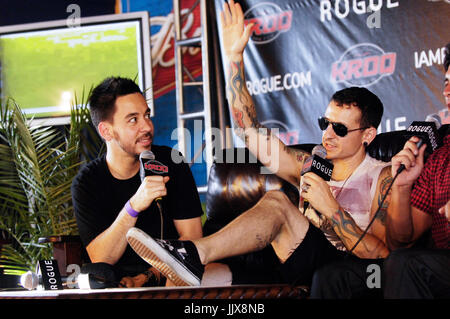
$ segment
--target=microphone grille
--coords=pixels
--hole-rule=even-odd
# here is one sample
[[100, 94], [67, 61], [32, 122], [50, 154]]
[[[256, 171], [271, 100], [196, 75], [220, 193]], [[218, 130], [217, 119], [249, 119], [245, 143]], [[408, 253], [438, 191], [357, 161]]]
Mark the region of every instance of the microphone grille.
[[431, 114], [427, 116], [425, 120], [427, 122], [431, 122], [435, 123], [436, 127], [436, 129], [438, 129], [440, 128], [442, 124], [441, 119], [438, 114]]
[[25, 288], [29, 290], [31, 290], [36, 289], [39, 283], [39, 279], [38, 275], [30, 271], [27, 272], [21, 276], [20, 280], [20, 284]]
[[325, 148], [321, 145], [316, 145], [312, 150], [312, 155], [316, 155], [324, 159], [326, 158], [327, 154], [327, 152]]
[[154, 160], [155, 158], [154, 154], [152, 154], [154, 153], [148, 150], [143, 151], [140, 155], [139, 158], [142, 159]]

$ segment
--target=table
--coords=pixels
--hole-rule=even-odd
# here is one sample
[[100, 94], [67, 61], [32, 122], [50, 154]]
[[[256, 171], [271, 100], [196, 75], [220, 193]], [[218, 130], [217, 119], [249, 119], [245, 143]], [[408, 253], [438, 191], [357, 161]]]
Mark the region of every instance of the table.
[[307, 297], [308, 293], [307, 288], [302, 286], [294, 287], [287, 285], [234, 285], [236, 286], [200, 287], [151, 287], [129, 288], [86, 289], [68, 289], [47, 291], [43, 290], [39, 290], [27, 291], [23, 290], [17, 291], [0, 291], [0, 299], [303, 299]]

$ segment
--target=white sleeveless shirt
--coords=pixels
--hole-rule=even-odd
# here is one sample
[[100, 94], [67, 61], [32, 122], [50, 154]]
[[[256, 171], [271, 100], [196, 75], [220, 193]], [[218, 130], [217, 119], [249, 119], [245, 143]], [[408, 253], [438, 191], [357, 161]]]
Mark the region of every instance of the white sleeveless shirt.
[[[332, 181], [327, 182], [333, 195], [341, 207], [349, 213], [359, 227], [364, 231], [370, 221], [372, 201], [375, 195], [379, 176], [381, 171], [384, 167], [389, 166], [390, 162], [386, 163], [375, 159], [366, 154], [365, 158], [348, 179], [343, 181]], [[327, 238], [337, 249], [346, 250], [344, 245], [331, 226], [331, 222], [322, 215], [317, 214], [310, 205], [306, 211], [305, 215], [314, 225], [322, 230]], [[372, 231], [369, 229], [368, 234]]]

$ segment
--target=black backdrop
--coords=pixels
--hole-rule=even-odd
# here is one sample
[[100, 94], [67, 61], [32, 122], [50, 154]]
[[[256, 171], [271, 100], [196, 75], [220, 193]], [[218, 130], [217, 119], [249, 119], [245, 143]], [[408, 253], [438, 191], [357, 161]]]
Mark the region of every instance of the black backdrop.
[[[414, 120], [423, 120], [428, 114], [437, 112], [445, 107], [442, 94], [443, 86], [443, 48], [450, 40], [450, 3], [446, 0], [333, 0], [329, 1], [307, 0], [238, 0], [244, 10], [246, 21], [257, 22], [254, 31], [245, 53], [247, 85], [255, 102], [259, 120], [268, 127], [280, 128], [280, 136], [287, 144], [320, 142], [321, 133], [317, 126], [317, 118], [322, 115], [332, 94], [337, 90], [350, 86], [364, 86], [379, 96], [385, 107], [383, 119], [377, 131], [382, 132], [404, 129]], [[223, 0], [215, 0], [216, 17], [222, 9]], [[371, 2], [376, 7], [369, 7]]]

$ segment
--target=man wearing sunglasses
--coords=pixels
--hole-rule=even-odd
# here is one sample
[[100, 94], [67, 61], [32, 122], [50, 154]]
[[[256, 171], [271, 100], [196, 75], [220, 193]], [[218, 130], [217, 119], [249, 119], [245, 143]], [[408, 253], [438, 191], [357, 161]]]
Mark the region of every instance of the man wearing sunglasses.
[[268, 191], [258, 203], [215, 234], [194, 241], [155, 241], [143, 234], [132, 234], [133, 238], [146, 246], [149, 254], [159, 262], [163, 259], [163, 255], [169, 256], [164, 263], [173, 276], [187, 284], [194, 285], [205, 284], [208, 278], [215, 277], [217, 282], [252, 283], [235, 279], [242, 276], [243, 270], [231, 267], [231, 274], [226, 266], [214, 268], [210, 263], [224, 258], [254, 252], [271, 244], [279, 261], [279, 266], [268, 268], [260, 277], [292, 284], [310, 284], [313, 272], [318, 268], [336, 259], [357, 257], [369, 259], [385, 258], [388, 254], [383, 217], [390, 198], [385, 201], [381, 208], [380, 218], [376, 219], [366, 236], [355, 246], [379, 205], [379, 200], [392, 178], [388, 164], [374, 160], [367, 155], [365, 148], [375, 138], [383, 110], [382, 102], [366, 88], [349, 88], [336, 92], [332, 97], [323, 117], [319, 119], [319, 127], [323, 132], [322, 143], [327, 152], [327, 159], [333, 162], [332, 180], [328, 183], [314, 173], [307, 173], [301, 177], [302, 166], [309, 153], [290, 148], [258, 123], [254, 104], [246, 88], [243, 60], [243, 52], [251, 33], [252, 25], [245, 26], [241, 6], [230, 0], [225, 6], [221, 16], [224, 50], [228, 59], [227, 96], [232, 111], [236, 132], [245, 141], [246, 145], [266, 167], [283, 179], [302, 189], [302, 195], [317, 212], [318, 219], [312, 222], [299, 211], [282, 191]]

